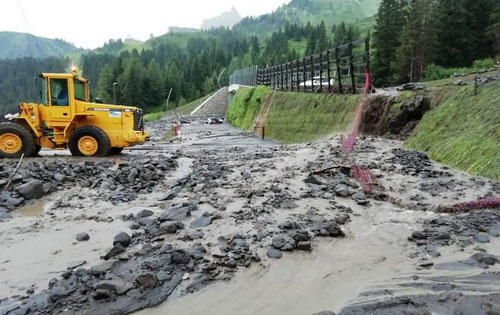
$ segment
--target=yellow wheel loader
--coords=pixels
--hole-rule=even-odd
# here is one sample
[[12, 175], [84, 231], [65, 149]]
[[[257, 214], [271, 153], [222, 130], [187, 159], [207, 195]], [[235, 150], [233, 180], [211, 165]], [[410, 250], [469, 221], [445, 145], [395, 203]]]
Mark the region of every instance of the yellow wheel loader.
[[10, 121], [0, 123], [0, 157], [9, 158], [17, 158], [23, 154], [27, 157], [36, 156], [42, 147], [58, 150], [69, 149], [74, 156], [106, 156], [112, 154], [119, 154], [123, 148], [143, 143], [149, 138], [148, 133], [144, 131], [143, 114], [141, 109], [134, 107], [103, 104], [90, 101], [90, 95], [89, 82], [74, 71], [68, 74], [43, 73], [39, 75], [41, 79], [41, 104], [27, 103], [20, 103], [20, 113], [9, 117]]

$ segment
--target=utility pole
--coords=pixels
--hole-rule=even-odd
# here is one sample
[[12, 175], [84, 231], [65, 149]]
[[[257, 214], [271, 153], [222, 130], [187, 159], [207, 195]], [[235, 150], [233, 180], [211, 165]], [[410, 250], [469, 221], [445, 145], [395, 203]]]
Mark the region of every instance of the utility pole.
[[166, 104], [165, 112], [166, 111], [168, 110], [169, 100], [170, 99], [173, 88], [171, 88], [169, 92]]
[[226, 68], [224, 67], [221, 71], [221, 72], [218, 77], [217, 79], [218, 85], [219, 89], [220, 87], [220, 79], [223, 73], [225, 72]]

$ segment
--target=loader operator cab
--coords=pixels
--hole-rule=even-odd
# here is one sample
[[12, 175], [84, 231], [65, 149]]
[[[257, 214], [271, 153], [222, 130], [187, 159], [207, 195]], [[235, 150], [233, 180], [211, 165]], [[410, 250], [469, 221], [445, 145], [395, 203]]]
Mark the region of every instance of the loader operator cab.
[[68, 87], [67, 80], [65, 79], [52, 79], [51, 78], [50, 83], [51, 104], [55, 106], [68, 106], [69, 104], [68, 93]]
[[[41, 95], [41, 102], [43, 105], [62, 106], [66, 106], [70, 105], [70, 96], [72, 96], [75, 100], [88, 102], [90, 93], [87, 81], [78, 77], [75, 73], [73, 78], [64, 78], [52, 77], [45, 74], [40, 74], [41, 82], [41, 87], [40, 91]], [[73, 93], [69, 93], [71, 85], [73, 86]], [[72, 84], [68, 84], [69, 81]]]

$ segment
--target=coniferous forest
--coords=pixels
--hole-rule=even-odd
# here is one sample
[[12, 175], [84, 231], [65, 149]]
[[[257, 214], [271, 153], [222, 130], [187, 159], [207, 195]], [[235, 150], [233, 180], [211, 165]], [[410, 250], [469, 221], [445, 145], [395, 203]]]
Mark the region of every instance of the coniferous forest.
[[[422, 80], [437, 67], [468, 67], [478, 60], [487, 60], [493, 64], [495, 57], [500, 55], [500, 0], [382, 0], [372, 28], [360, 27], [363, 23], [341, 23], [329, 25], [325, 22], [300, 24], [287, 22], [271, 34], [255, 34], [238, 25], [232, 29], [220, 28], [194, 33], [167, 34], [150, 40], [142, 47], [129, 49], [121, 40], [111, 40], [101, 48], [82, 54], [77, 62], [84, 77], [91, 79], [92, 97], [98, 97], [105, 102], [112, 102], [112, 88], [114, 81], [119, 83], [118, 103], [142, 107], [149, 111], [164, 108], [170, 90], [172, 89], [169, 107], [179, 106], [212, 92], [228, 82], [229, 75], [236, 70], [254, 65], [265, 67], [319, 52], [353, 40], [371, 36], [372, 52], [372, 69], [375, 85], [379, 87]], [[66, 72], [72, 63], [67, 57], [51, 57], [43, 59], [24, 58], [0, 60], [0, 112], [15, 111], [20, 101], [39, 101], [39, 93], [35, 85], [35, 75], [40, 72]], [[249, 23], [250, 19], [244, 19], [243, 26]]]

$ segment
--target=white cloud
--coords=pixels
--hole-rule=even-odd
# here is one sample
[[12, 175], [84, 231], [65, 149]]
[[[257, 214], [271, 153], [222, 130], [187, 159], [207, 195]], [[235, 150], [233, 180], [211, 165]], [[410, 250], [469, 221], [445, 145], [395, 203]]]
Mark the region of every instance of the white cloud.
[[21, 11], [18, 2], [22, 8], [34, 34], [38, 36], [63, 39], [85, 48], [95, 48], [112, 38], [125, 38], [130, 35], [134, 38], [144, 40], [148, 38], [150, 34], [159, 35], [166, 33], [170, 26], [191, 27], [199, 27], [203, 19], [215, 16], [235, 6], [242, 16], [254, 16], [270, 12], [289, 0], [162, 0], [91, 0], [79, 1], [57, 0], [0, 0], [0, 31], [30, 32]]

